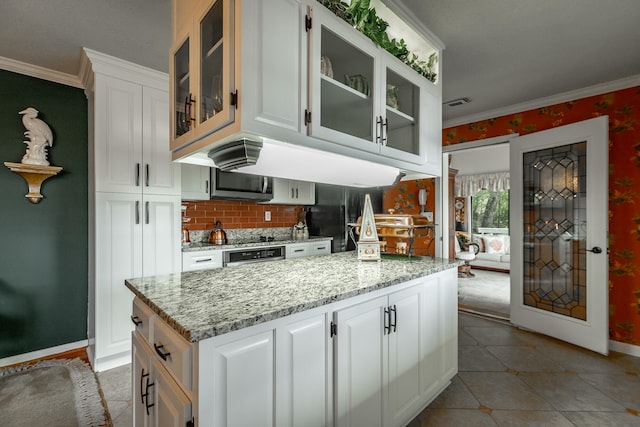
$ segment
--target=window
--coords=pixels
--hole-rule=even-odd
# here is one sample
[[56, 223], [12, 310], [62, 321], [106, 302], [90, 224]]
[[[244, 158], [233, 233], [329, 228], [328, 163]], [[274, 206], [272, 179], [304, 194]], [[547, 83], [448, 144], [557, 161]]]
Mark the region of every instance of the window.
[[472, 233], [481, 233], [480, 228], [496, 228], [509, 229], [509, 190], [497, 191], [481, 190], [472, 197]]

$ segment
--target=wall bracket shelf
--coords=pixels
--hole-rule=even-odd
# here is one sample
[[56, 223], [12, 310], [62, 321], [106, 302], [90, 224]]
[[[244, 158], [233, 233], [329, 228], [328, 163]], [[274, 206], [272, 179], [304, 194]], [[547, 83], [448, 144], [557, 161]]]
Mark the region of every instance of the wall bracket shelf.
[[41, 185], [46, 179], [59, 173], [64, 168], [60, 167], [24, 164], [22, 163], [4, 162], [4, 165], [14, 172], [20, 175], [27, 183], [30, 191], [25, 195], [31, 203], [35, 204], [39, 203], [43, 196], [40, 192]]

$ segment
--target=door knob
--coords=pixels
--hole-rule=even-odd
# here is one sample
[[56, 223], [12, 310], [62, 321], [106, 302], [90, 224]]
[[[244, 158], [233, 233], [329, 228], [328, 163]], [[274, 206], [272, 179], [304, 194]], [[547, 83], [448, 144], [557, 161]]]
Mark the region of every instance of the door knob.
[[591, 252], [595, 254], [599, 254], [602, 253], [602, 249], [599, 247], [597, 246], [595, 246], [591, 249], [586, 249], [586, 251]]

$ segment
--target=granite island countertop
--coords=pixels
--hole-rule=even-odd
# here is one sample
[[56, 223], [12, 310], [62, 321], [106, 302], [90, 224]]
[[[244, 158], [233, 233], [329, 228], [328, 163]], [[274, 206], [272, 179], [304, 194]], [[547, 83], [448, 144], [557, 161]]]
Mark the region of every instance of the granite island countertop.
[[308, 257], [188, 272], [126, 280], [125, 285], [158, 315], [189, 341], [194, 342], [324, 305], [453, 268], [459, 265], [459, 261], [426, 257], [416, 257], [409, 259], [384, 259], [380, 262], [361, 262], [357, 260], [356, 251]]

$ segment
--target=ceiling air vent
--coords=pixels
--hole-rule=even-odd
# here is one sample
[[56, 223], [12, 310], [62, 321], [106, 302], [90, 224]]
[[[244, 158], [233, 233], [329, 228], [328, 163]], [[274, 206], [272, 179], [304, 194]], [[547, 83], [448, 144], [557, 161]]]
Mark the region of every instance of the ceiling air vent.
[[466, 97], [462, 97], [464, 98], [459, 98], [448, 101], [443, 103], [443, 105], [448, 105], [449, 107], [453, 107], [465, 104], [471, 102], [470, 98]]
[[208, 156], [220, 170], [225, 171], [231, 170], [247, 166], [255, 165], [259, 157], [263, 144], [259, 141], [254, 141], [245, 139], [231, 142], [213, 149], [209, 151]]

